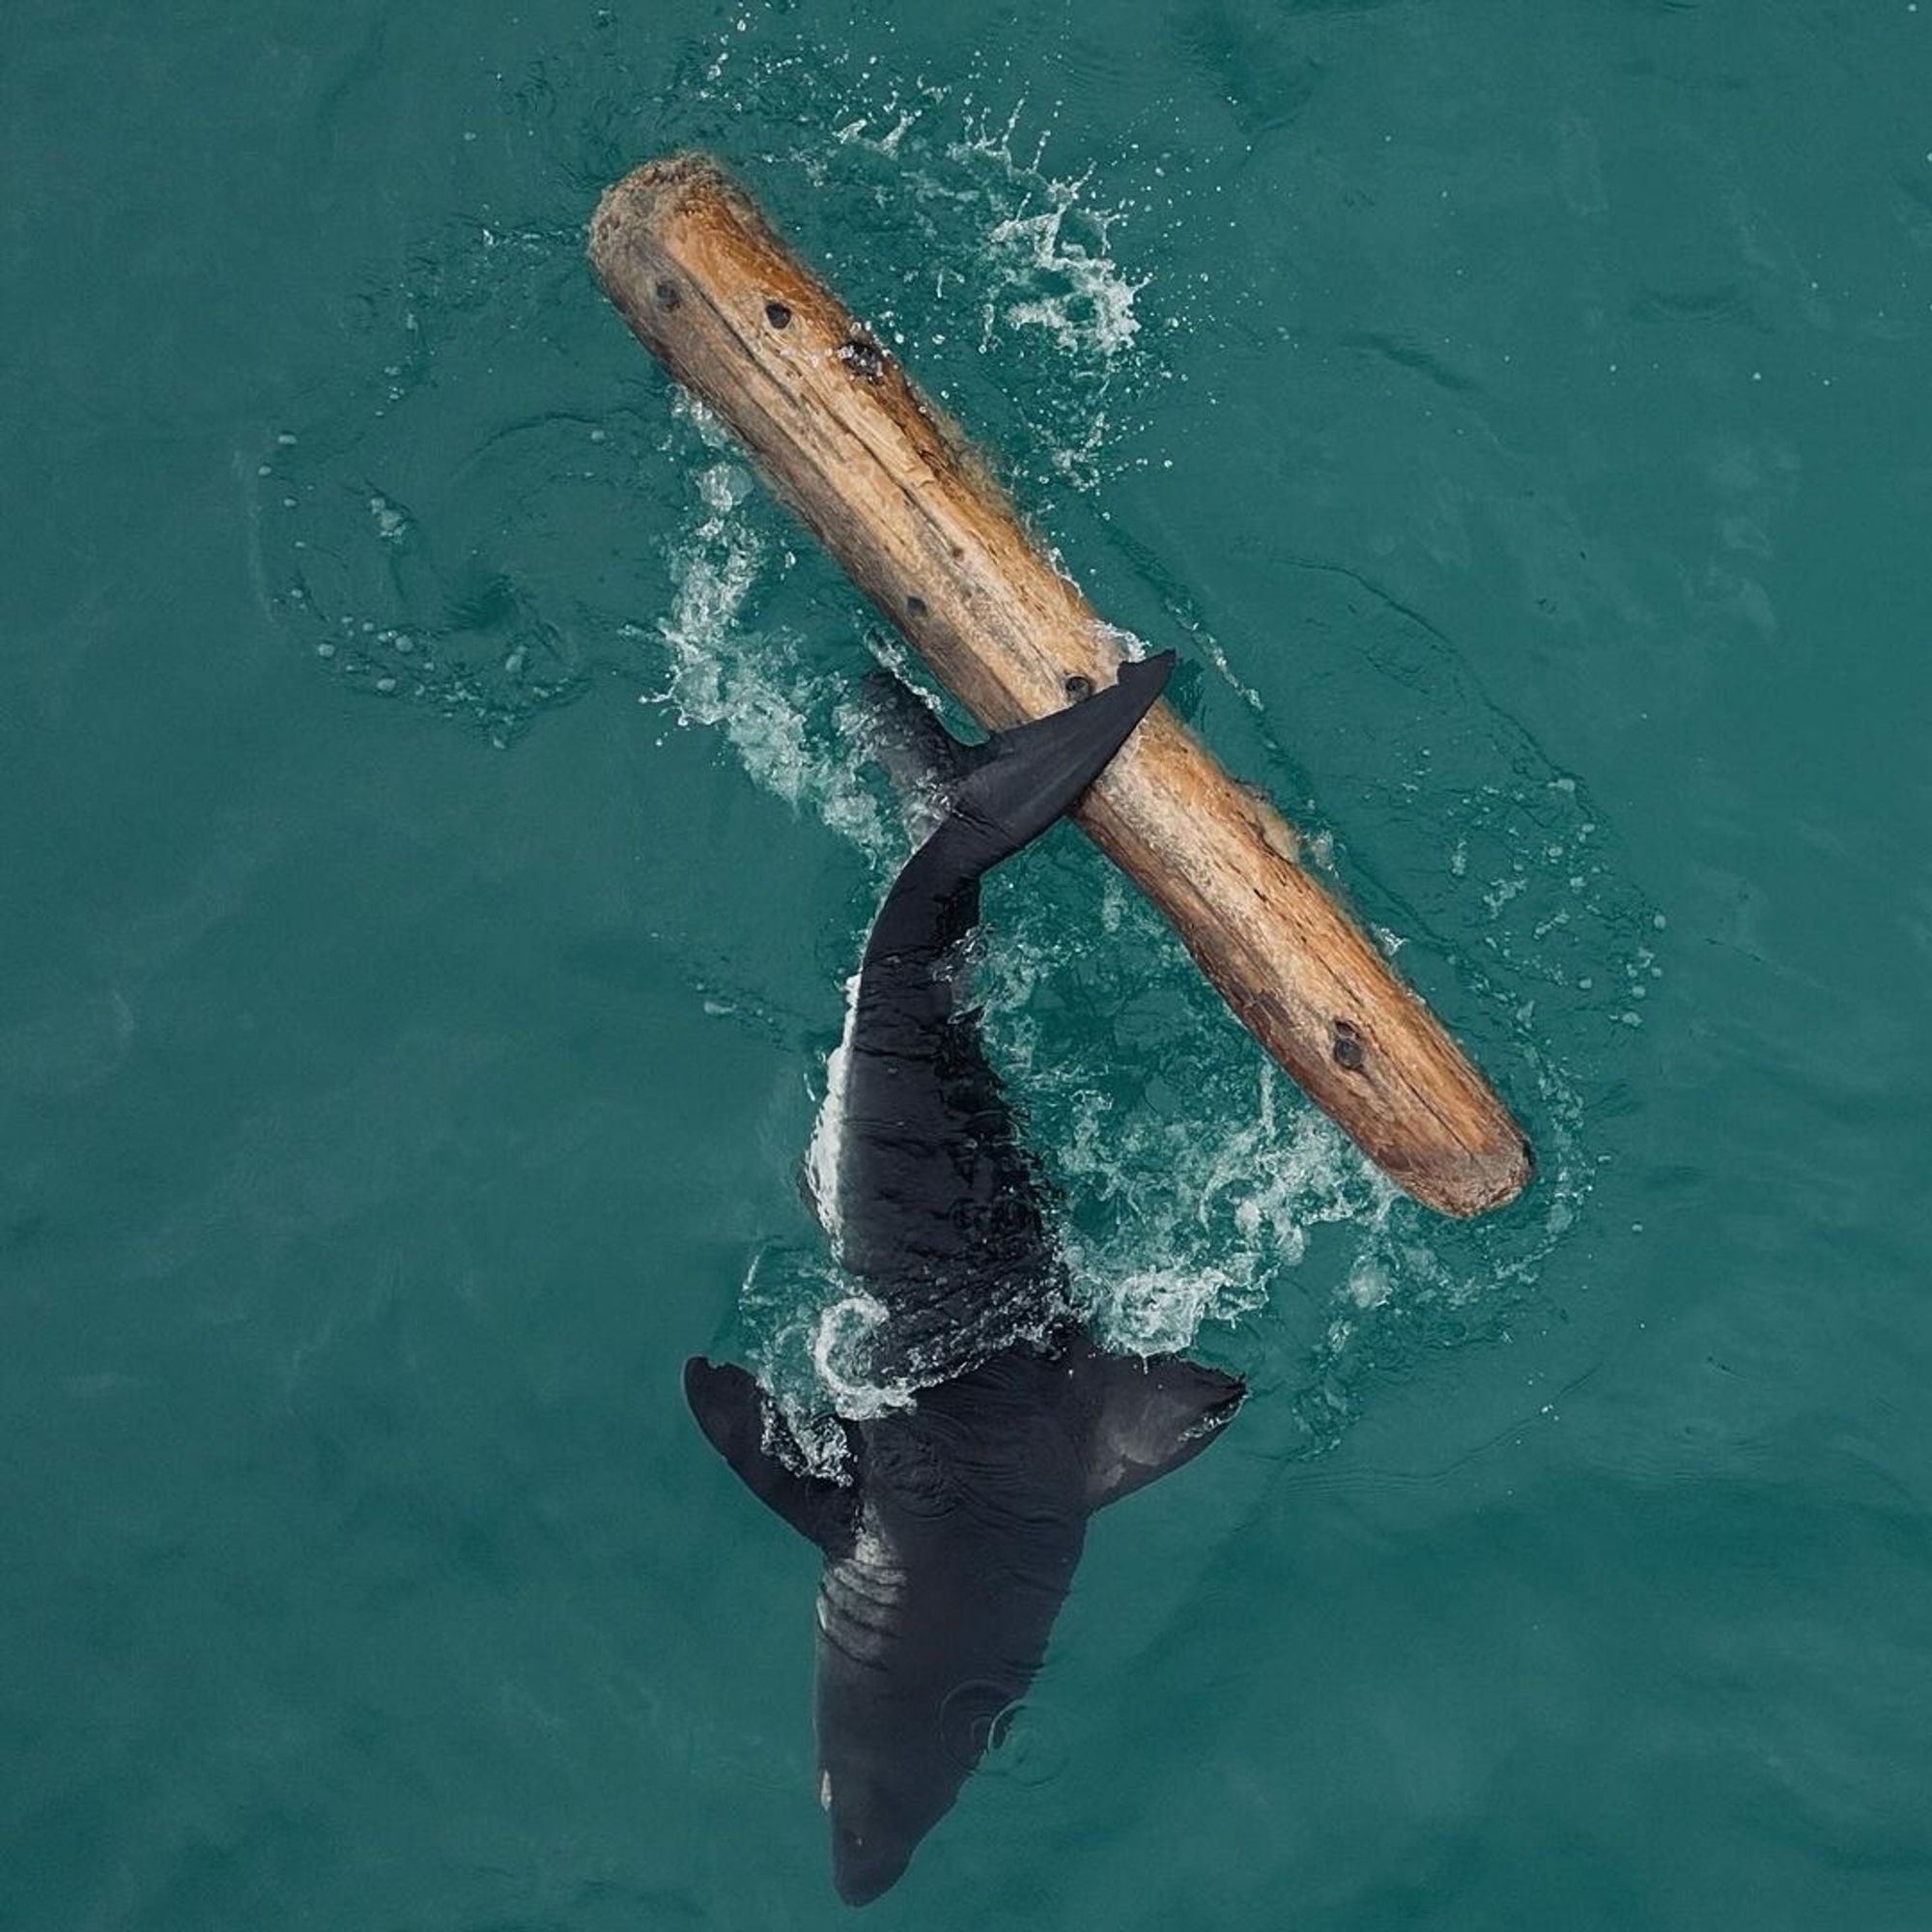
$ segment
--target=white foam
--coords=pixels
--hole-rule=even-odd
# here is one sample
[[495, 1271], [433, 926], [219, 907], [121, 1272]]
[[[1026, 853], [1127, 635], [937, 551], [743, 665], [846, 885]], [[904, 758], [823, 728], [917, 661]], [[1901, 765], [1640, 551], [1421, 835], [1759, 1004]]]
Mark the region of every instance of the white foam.
[[845, 983], [845, 1015], [839, 1044], [828, 1058], [825, 1094], [815, 1120], [806, 1160], [807, 1182], [817, 1216], [836, 1256], [840, 1253], [842, 1227], [840, 1209], [839, 1178], [851, 1042], [856, 1018], [860, 975], [855, 972]]
[[[1050, 183], [1048, 188], [1060, 198], [1037, 213], [1010, 217], [996, 224], [987, 238], [989, 248], [1013, 281], [1039, 283], [1039, 293], [1006, 303], [1005, 319], [1014, 326], [1041, 328], [1067, 354], [1092, 353], [1110, 361], [1130, 348], [1141, 327], [1133, 309], [1136, 297], [1148, 283], [1128, 280], [1106, 251], [1107, 217], [1078, 206], [1077, 195], [1084, 183]], [[1092, 229], [1092, 248], [1069, 233], [1069, 219], [1085, 220]], [[987, 337], [993, 327], [990, 313], [984, 322]]]
[[1067, 1251], [1079, 1297], [1108, 1344], [1144, 1354], [1188, 1348], [1205, 1322], [1232, 1322], [1263, 1307], [1278, 1275], [1302, 1264], [1311, 1226], [1353, 1222], [1365, 1255], [1378, 1254], [1396, 1194], [1325, 1119], [1302, 1103], [1277, 1108], [1278, 1074], [1263, 1062], [1250, 1113], [1210, 1089], [1196, 1109], [1121, 1119], [1099, 1092], [1087, 1096], [1077, 1131], [1049, 1154], [1049, 1165], [1071, 1200], [1120, 1201], [1124, 1210], [1099, 1225], [1069, 1229]]
[[[831, 829], [870, 852], [882, 852], [893, 842], [887, 820], [862, 776], [857, 737], [843, 730], [831, 742], [812, 728], [814, 712], [837, 709], [844, 689], [801, 665], [798, 640], [783, 629], [750, 622], [765, 573], [782, 574], [749, 507], [754, 481], [741, 463], [727, 458], [701, 467], [695, 484], [704, 515], [672, 548], [673, 601], [655, 628], [668, 659], [668, 680], [643, 701], [669, 705], [683, 726], [721, 727], [749, 776], [795, 809], [811, 810]], [[715, 432], [715, 418], [687, 401], [680, 412], [704, 438]]]
[[915, 1397], [910, 1386], [872, 1381], [864, 1361], [869, 1339], [887, 1320], [889, 1311], [875, 1296], [850, 1293], [820, 1311], [812, 1343], [812, 1362], [820, 1384], [829, 1393], [838, 1415], [860, 1421], [909, 1406]]
[[1096, 639], [1119, 654], [1123, 661], [1136, 662], [1144, 660], [1149, 654], [1148, 642], [1129, 629], [1096, 617], [1090, 626]]
[[1096, 197], [1093, 169], [1072, 176], [1049, 172], [1044, 161], [1054, 129], [1050, 119], [1040, 125], [1028, 153], [1020, 152], [1019, 130], [1029, 109], [1022, 99], [1000, 123], [989, 113], [968, 114], [965, 128], [944, 151], [971, 195], [982, 203], [985, 227], [979, 244], [980, 354], [1009, 353], [1028, 336], [1038, 337], [1055, 357], [1052, 416], [1035, 426], [1047, 438], [1050, 473], [1083, 491], [1098, 486], [1106, 453], [1123, 433], [1114, 404], [1145, 371], [1138, 302], [1153, 276], [1129, 272], [1115, 253], [1115, 232], [1128, 217], [1127, 206]]

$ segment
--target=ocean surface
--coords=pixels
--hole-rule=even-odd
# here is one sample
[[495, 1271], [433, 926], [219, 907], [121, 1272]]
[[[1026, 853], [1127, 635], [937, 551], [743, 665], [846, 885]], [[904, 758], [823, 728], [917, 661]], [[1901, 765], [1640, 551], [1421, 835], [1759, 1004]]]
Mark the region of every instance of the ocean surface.
[[1147, 906], [1068, 829], [1005, 869], [989, 892], [981, 971], [988, 1044], [1055, 1186], [1083, 1305], [1117, 1347], [1187, 1350], [1248, 1378], [1252, 1399], [1210, 1454], [1100, 1519], [1033, 1697], [870, 1923], [898, 1928], [1923, 1932], [1932, 1922], [1932, 0], [1464, 0], [994, 5], [106, 5], [11, 0], [0, 48], [0, 1925], [8, 1932], [568, 1932], [840, 1926], [811, 1768], [811, 1550], [745, 1495], [689, 1421], [677, 1370], [696, 1350], [747, 1361], [803, 1416], [839, 1384], [850, 1307], [798, 1187], [857, 945], [904, 844], [851, 712], [879, 621], [628, 335], [584, 268], [583, 223], [607, 182], [669, 148], [711, 148], [988, 450], [1022, 508], [1106, 617], [1179, 656], [1182, 711], [1309, 834], [1311, 853], [1519, 1111], [1542, 1170], [1506, 1212], [1453, 1225], [1394, 1195], [1253, 1048]]

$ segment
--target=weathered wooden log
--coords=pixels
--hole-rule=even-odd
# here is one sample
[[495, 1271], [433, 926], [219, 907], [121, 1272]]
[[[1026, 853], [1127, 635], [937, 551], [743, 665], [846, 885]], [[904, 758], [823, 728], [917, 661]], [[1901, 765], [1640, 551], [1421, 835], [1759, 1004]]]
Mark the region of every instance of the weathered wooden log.
[[[681, 155], [647, 164], [606, 191], [590, 224], [589, 254], [600, 284], [641, 342], [740, 437], [767, 480], [981, 725], [998, 729], [1065, 705], [1083, 686], [1110, 681], [1122, 650], [1073, 584], [1045, 560], [966, 440], [917, 392], [899, 363], [780, 242], [751, 201], [704, 156]], [[1299, 1085], [1405, 1191], [1447, 1214], [1473, 1215], [1513, 1199], [1533, 1170], [1529, 1145], [1511, 1116], [1426, 1009], [1296, 859], [1297, 838], [1273, 810], [1233, 781], [1166, 705], [1158, 706], [1081, 805], [1077, 821], [1160, 909], [1235, 1012]]]

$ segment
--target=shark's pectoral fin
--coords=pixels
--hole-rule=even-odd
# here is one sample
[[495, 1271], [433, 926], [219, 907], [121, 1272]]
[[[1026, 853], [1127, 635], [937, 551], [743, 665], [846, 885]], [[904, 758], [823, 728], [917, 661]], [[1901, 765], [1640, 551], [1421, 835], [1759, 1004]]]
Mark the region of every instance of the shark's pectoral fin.
[[1245, 1386], [1238, 1378], [1176, 1356], [1142, 1358], [1110, 1354], [1083, 1343], [1070, 1369], [1086, 1394], [1089, 1416], [1088, 1506], [1094, 1511], [1149, 1484], [1192, 1459], [1211, 1441], [1244, 1400]]
[[839, 1554], [850, 1546], [855, 1508], [855, 1492], [837, 1483], [798, 1473], [768, 1447], [772, 1431], [782, 1427], [754, 1378], [734, 1365], [716, 1365], [695, 1356], [685, 1363], [683, 1387], [699, 1428], [751, 1492], [794, 1528], [830, 1554]]

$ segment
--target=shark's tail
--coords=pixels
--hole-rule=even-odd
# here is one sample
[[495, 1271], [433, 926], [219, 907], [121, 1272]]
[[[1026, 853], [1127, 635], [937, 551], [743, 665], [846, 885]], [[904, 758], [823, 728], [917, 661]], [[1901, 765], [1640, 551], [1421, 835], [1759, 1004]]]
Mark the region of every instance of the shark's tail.
[[980, 872], [1020, 849], [1069, 810], [1114, 756], [1165, 687], [1175, 662], [1172, 651], [1122, 666], [1116, 683], [1059, 712], [995, 735], [964, 755], [963, 774], [952, 788], [951, 814], [934, 839], [948, 838], [964, 864], [979, 856]]
[[[945, 747], [920, 747], [938, 786], [945, 814], [923, 850], [955, 881], [973, 880], [1041, 834], [1074, 805], [1117, 753], [1163, 690], [1175, 664], [1172, 651], [1122, 665], [1115, 683], [1051, 715], [995, 734], [974, 748], [948, 739]], [[902, 708], [895, 724], [903, 738], [911, 731]]]
[[[1161, 693], [1175, 665], [1172, 651], [1122, 665], [1116, 682], [1057, 713], [993, 735], [976, 748], [948, 739], [928, 714], [914, 718], [910, 693], [875, 724], [875, 744], [889, 768], [917, 766], [932, 786], [945, 815], [898, 876], [875, 924], [867, 954], [868, 965], [887, 956], [927, 952], [953, 944], [978, 918], [977, 883], [987, 870], [1033, 840], [1070, 809], [1114, 756]], [[875, 694], [875, 722], [883, 716]]]

